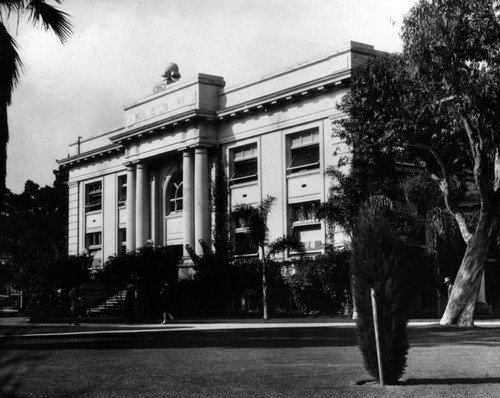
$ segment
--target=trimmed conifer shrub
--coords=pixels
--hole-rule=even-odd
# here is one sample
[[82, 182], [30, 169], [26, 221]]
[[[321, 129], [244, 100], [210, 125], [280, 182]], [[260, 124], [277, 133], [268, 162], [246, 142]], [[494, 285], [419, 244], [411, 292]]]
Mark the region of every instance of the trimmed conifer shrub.
[[354, 233], [352, 245], [352, 270], [354, 295], [358, 317], [357, 322], [358, 343], [363, 356], [365, 368], [371, 376], [379, 381], [379, 375], [370, 289], [375, 288], [378, 309], [379, 333], [384, 381], [387, 384], [395, 384], [404, 373], [407, 362], [408, 345], [406, 328], [407, 324], [406, 300], [404, 296], [406, 290], [405, 269], [414, 250], [405, 237], [405, 230], [408, 225], [400, 213], [393, 210], [390, 201], [384, 197], [375, 197], [362, 207]]

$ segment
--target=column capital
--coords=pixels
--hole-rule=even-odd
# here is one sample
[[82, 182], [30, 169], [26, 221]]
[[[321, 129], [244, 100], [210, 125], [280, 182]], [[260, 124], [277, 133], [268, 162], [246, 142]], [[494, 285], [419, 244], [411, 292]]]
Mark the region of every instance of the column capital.
[[193, 155], [193, 153], [191, 149], [189, 148], [185, 149], [183, 149], [182, 152], [182, 156], [185, 157], [192, 157]]
[[196, 147], [195, 150], [195, 154], [206, 154], [207, 152], [207, 148], [205, 147]]

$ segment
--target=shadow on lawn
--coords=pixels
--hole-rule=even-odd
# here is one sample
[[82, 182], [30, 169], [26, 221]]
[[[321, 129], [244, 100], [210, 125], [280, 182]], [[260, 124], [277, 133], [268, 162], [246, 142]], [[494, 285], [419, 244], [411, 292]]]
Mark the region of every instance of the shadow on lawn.
[[463, 385], [490, 384], [500, 384], [500, 377], [485, 377], [481, 378], [442, 378], [444, 379], [435, 378], [409, 379], [399, 384], [403, 385]]
[[355, 329], [349, 328], [316, 328], [284, 329], [278, 328], [276, 329], [218, 330], [210, 331], [195, 331], [185, 330], [162, 332], [107, 333], [101, 334], [62, 336], [20, 337], [12, 338], [7, 343], [9, 349], [28, 350], [87, 349], [150, 349], [173, 348], [195, 348], [216, 347], [229, 349], [234, 348], [290, 348], [313, 347], [351, 347], [357, 345]]
[[426, 347], [439, 346], [445, 344], [463, 345], [484, 346], [498, 346], [498, 337], [500, 333], [500, 328], [496, 327], [487, 328], [481, 327], [468, 328], [452, 327], [446, 327], [436, 326], [412, 328], [409, 329], [409, 340], [412, 347]]
[[[195, 331], [186, 329], [178, 330], [161, 330], [152, 332], [138, 331], [124, 333], [119, 331], [108, 333], [95, 332], [90, 334], [29, 337], [12, 337], [0, 339], [0, 344], [5, 345], [10, 349], [29, 350], [88, 349], [125, 349], [198, 348], [214, 347], [230, 349], [235, 348], [293, 348], [316, 347], [353, 347], [357, 345], [356, 329], [352, 328], [323, 328], [307, 327], [305, 328], [285, 328]], [[477, 328], [467, 329], [432, 326], [430, 327], [409, 328], [409, 337], [410, 347], [421, 348], [438, 346], [447, 344], [497, 347], [500, 328]]]
[[[47, 352], [42, 353], [38, 352], [28, 352], [15, 353], [10, 351], [7, 348], [10, 338], [6, 337], [1, 340], [0, 347], [0, 397], [5, 398], [24, 398], [40, 395], [47, 396], [43, 391], [44, 385], [28, 385], [30, 375], [34, 375], [51, 354]], [[68, 398], [86, 394], [91, 391], [87, 388], [80, 388], [66, 393], [60, 393], [57, 397]]]

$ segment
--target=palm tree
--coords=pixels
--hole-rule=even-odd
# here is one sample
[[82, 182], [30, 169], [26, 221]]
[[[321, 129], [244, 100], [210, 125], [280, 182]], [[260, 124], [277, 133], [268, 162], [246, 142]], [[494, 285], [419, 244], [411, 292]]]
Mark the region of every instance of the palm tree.
[[278, 253], [284, 252], [288, 250], [297, 251], [301, 256], [304, 251], [304, 247], [302, 243], [293, 236], [287, 236], [281, 237], [268, 244], [268, 228], [267, 224], [268, 216], [276, 199], [269, 195], [262, 200], [258, 206], [253, 206], [246, 204], [240, 204], [236, 206], [232, 213], [232, 217], [243, 221], [252, 244], [259, 248], [262, 265], [262, 284], [263, 306], [263, 319], [267, 321], [268, 317], [267, 275], [267, 267], [271, 257]]
[[[5, 190], [7, 151], [7, 145], [9, 138], [9, 134], [7, 114], [7, 108], [11, 103], [13, 91], [18, 82], [22, 64], [18, 51], [17, 43], [9, 33], [6, 25], [9, 20], [13, 20], [13, 25], [17, 26], [21, 18], [25, 17], [36, 26], [40, 25], [46, 30], [52, 30], [63, 43], [68, 39], [72, 32], [72, 25], [68, 18], [68, 14], [48, 4], [43, 0], [0, 0], [0, 207], [3, 200]], [[63, 0], [55, 0], [57, 4], [62, 4]]]

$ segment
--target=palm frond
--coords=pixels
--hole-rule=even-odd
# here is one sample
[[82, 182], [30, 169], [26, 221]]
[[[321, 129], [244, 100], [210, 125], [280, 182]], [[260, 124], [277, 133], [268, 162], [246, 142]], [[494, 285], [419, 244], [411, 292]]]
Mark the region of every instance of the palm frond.
[[[30, 14], [30, 20], [32, 20], [35, 25], [41, 23], [46, 30], [53, 30], [54, 32], [63, 43], [69, 38], [72, 32], [72, 23], [70, 22], [68, 14], [48, 4], [43, 0], [31, 0], [26, 7]], [[61, 2], [57, 3], [61, 5]]]
[[272, 207], [276, 200], [276, 198], [272, 196], [268, 195], [267, 197], [262, 200], [258, 208], [261, 215], [263, 219], [267, 220], [268, 215], [270, 212]]
[[278, 238], [269, 244], [269, 251], [268, 255], [271, 256], [289, 251], [295, 252], [301, 256], [305, 253], [305, 248], [303, 242], [301, 242], [299, 238], [293, 235], [287, 235], [282, 237]]
[[18, 82], [21, 69], [22, 69], [22, 63], [17, 50], [17, 44], [4, 25], [0, 22], [0, 55], [1, 53], [0, 62], [0, 102], [4, 104], [10, 105], [13, 91], [14, 88]]
[[246, 222], [254, 215], [256, 214], [257, 210], [257, 208], [247, 204], [237, 204], [233, 210], [231, 214], [234, 220], [242, 219]]
[[7, 13], [11, 12], [15, 12], [19, 11], [24, 8], [25, 0], [0, 0], [0, 8], [6, 9]]

